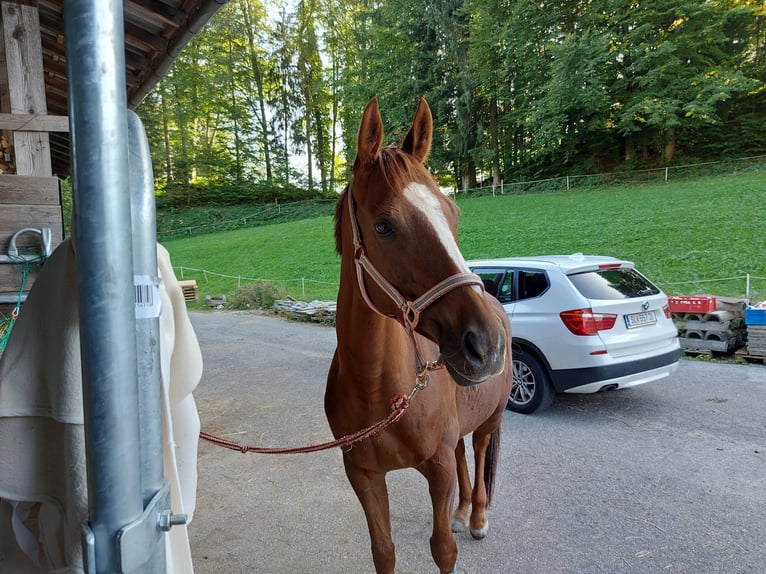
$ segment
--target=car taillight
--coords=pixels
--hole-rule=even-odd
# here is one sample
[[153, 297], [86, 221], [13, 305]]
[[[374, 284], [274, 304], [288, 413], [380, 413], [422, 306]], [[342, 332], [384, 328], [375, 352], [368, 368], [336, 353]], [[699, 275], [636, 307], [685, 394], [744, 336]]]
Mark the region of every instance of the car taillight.
[[663, 308], [663, 311], [666, 318], [670, 319], [672, 318], [672, 314], [670, 310], [669, 305], [665, 305]]
[[585, 308], [561, 312], [560, 317], [565, 326], [574, 334], [579, 336], [594, 335], [599, 331], [611, 329], [615, 325], [617, 314], [593, 313], [592, 308]]

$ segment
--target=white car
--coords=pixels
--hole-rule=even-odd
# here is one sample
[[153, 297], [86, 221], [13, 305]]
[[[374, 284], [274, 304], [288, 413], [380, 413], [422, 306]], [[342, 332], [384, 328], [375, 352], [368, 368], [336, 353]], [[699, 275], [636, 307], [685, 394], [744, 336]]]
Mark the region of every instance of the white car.
[[555, 393], [588, 393], [625, 388], [665, 378], [678, 368], [681, 352], [677, 331], [671, 318], [666, 295], [635, 269], [632, 262], [601, 256], [588, 256], [578, 254], [478, 260], [469, 261], [468, 265], [484, 282], [486, 290], [502, 303], [512, 324], [513, 383], [507, 407], [513, 411], [528, 414], [550, 406]]

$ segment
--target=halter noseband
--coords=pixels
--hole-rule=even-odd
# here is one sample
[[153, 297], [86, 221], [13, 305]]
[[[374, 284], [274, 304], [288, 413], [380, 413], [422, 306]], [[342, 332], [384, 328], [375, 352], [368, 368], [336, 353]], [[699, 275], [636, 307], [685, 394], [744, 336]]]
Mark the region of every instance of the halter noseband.
[[483, 282], [476, 274], [463, 272], [452, 275], [440, 282], [413, 301], [407, 300], [380, 272], [366, 255], [355, 213], [353, 197], [350, 184], [346, 191], [348, 198], [348, 207], [351, 224], [354, 249], [354, 259], [358, 285], [363, 299], [370, 309], [382, 316], [396, 319], [396, 316], [383, 314], [371, 300], [367, 291], [364, 279], [365, 272], [375, 283], [394, 303], [401, 313], [401, 321], [412, 341], [415, 349], [416, 359], [416, 368], [419, 381], [427, 385], [427, 378], [424, 378], [425, 371], [438, 369], [444, 365], [439, 361], [427, 361], [422, 358], [414, 334], [422, 312], [430, 305], [449, 292], [459, 287], [467, 285], [478, 285], [483, 289]]

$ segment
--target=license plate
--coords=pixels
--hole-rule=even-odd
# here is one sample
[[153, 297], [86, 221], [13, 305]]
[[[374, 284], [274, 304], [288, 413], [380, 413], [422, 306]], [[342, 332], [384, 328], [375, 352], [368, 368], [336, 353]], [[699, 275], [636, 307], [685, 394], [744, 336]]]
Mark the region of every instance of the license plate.
[[654, 311], [649, 311], [638, 313], [625, 315], [625, 320], [627, 328], [630, 329], [647, 325], [654, 324], [657, 322], [656, 316]]

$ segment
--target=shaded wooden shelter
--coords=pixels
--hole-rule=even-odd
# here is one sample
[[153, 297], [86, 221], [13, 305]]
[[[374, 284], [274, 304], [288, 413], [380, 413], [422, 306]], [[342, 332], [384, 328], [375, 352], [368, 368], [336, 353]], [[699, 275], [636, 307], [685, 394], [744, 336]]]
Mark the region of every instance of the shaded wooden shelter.
[[[16, 301], [23, 276], [23, 261], [51, 251], [63, 239], [63, 224], [58, 181], [71, 174], [68, 109], [69, 105], [69, 84], [64, 23], [65, 0], [4, 0], [0, 5], [0, 301], [12, 306]], [[124, 0], [124, 27], [126, 99], [129, 109], [135, 109], [163, 77], [187, 42], [198, 33], [227, 0]], [[34, 279], [35, 269], [33, 265], [23, 288], [27, 292]], [[35, 231], [22, 232], [10, 243], [15, 234], [24, 229], [48, 230], [45, 239]]]
[[[0, 296], [11, 303], [17, 298], [25, 262], [43, 260], [63, 239], [59, 179], [72, 174], [76, 228], [72, 241], [61, 246], [75, 253], [75, 278], [66, 281], [76, 285], [81, 368], [76, 378], [81, 379], [88, 514], [82, 526], [82, 553], [86, 573], [165, 573], [165, 533], [186, 519], [171, 512], [168, 482], [163, 473], [163, 456], [159, 346], [159, 305], [147, 316], [139, 316], [139, 295], [159, 289], [152, 171], [145, 133], [137, 116], [132, 111], [161, 79], [183, 47], [227, 0], [0, 0], [0, 131], [3, 137], [0, 167]], [[24, 287], [29, 290], [34, 276], [29, 276]]]

